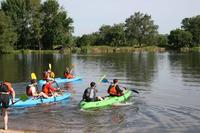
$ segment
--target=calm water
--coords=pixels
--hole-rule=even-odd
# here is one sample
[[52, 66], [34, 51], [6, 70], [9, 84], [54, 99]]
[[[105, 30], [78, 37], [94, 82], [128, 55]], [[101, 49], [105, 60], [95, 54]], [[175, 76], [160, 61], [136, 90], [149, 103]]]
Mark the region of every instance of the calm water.
[[[100, 133], [104, 132], [113, 133], [131, 133], [135, 132], [150, 133], [187, 132], [200, 133], [200, 53], [154, 53], [145, 52], [141, 53], [115, 54], [81, 55], [63, 55], [59, 54], [47, 55], [32, 54], [26, 55], [0, 55], [0, 80], [7, 80], [11, 81], [18, 95], [23, 93], [27, 84], [29, 84], [30, 76], [30, 72], [35, 72], [40, 79], [43, 70], [48, 69], [48, 63], [52, 63], [52, 68], [58, 77], [63, 75], [62, 74], [65, 67], [75, 63], [75, 73], [83, 77], [82, 81], [71, 84], [74, 93], [70, 99], [57, 104], [39, 106], [31, 108], [19, 109], [10, 109], [9, 127], [13, 129], [28, 130], [32, 130], [40, 132], [53, 132], [80, 133]], [[88, 86], [91, 81], [97, 82], [100, 77], [106, 73], [108, 79], [118, 78], [122, 86], [137, 89], [141, 94], [133, 94], [129, 101], [130, 105], [117, 107], [113, 107], [100, 110], [85, 112], [79, 109], [78, 104], [81, 99], [84, 89]], [[98, 84], [99, 95], [106, 95], [108, 84]], [[0, 126], [2, 125], [2, 121], [0, 121]]]

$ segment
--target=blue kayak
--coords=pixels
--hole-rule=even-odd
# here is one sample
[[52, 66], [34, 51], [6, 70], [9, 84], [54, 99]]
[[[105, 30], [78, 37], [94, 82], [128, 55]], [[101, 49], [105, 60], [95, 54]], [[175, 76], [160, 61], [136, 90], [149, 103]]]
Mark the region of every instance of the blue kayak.
[[34, 98], [36, 99], [30, 98], [25, 101], [19, 100], [19, 98], [16, 98], [16, 101], [18, 101], [14, 104], [13, 105], [10, 103], [11, 105], [9, 106], [14, 107], [30, 107], [35, 106], [40, 104], [49, 103], [61, 101], [65, 99], [68, 99], [71, 95], [71, 93], [64, 93], [60, 95], [55, 97], [45, 98]]
[[[77, 76], [71, 79], [63, 78], [55, 78], [55, 80], [58, 84], [63, 83], [72, 82], [76, 81], [81, 80], [81, 77], [79, 76]], [[41, 86], [46, 83], [46, 80], [40, 80], [39, 79], [38, 84]]]

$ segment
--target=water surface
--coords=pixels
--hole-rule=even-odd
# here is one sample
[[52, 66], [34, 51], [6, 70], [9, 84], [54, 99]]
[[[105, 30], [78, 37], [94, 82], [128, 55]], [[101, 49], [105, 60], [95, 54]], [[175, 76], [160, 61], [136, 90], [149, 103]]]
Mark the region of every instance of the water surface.
[[[75, 63], [75, 73], [83, 78], [83, 80], [71, 84], [74, 92], [71, 98], [60, 103], [56, 103], [49, 105], [44, 105], [30, 108], [20, 109], [10, 109], [9, 120], [9, 127], [13, 129], [28, 130], [32, 130], [40, 132], [54, 132], [85, 133], [94, 132], [98, 133], [107, 132], [117, 133], [150, 132], [156, 133], [181, 132], [200, 132], [200, 57], [200, 53], [196, 52], [190, 53], [184, 53], [166, 52], [162, 53], [142, 52], [143, 53], [135, 52], [136, 53], [118, 54], [107, 54], [79, 55], [75, 54], [71, 55], [53, 54], [47, 55], [43, 54], [13, 55], [0, 55], [0, 80], [6, 80], [11, 81], [18, 95], [22, 94], [25, 90], [26, 85], [29, 84], [30, 76], [30, 72], [35, 72], [38, 79], [41, 78], [42, 72], [48, 68], [48, 64], [52, 63], [52, 68], [58, 77], [62, 76], [65, 67]], [[110, 81], [115, 78], [118, 78], [121, 86], [137, 89], [141, 94], [133, 94], [129, 101], [130, 105], [117, 107], [112, 107], [100, 110], [85, 112], [79, 109], [78, 104], [81, 99], [83, 91], [88, 86], [91, 81], [97, 82], [100, 77], [106, 74]], [[106, 95], [106, 91], [109, 84], [98, 84], [99, 95]], [[0, 121], [1, 126], [3, 121]]]

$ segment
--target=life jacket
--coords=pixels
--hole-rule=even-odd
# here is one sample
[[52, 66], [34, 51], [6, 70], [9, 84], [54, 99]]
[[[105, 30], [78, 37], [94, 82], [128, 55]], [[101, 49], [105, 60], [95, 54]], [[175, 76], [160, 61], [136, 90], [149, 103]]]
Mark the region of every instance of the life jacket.
[[[44, 86], [43, 84], [42, 91], [43, 92], [47, 95], [51, 95], [51, 92], [54, 90], [51, 90], [51, 89], [51, 85], [54, 83], [46, 83]], [[52, 88], [52, 89], [56, 89], [54, 88]]]
[[3, 82], [0, 87], [0, 93], [3, 92], [4, 93], [8, 93], [12, 94], [14, 90], [13, 89], [11, 83], [7, 82]]
[[118, 91], [117, 93], [116, 86], [114, 85], [112, 85], [110, 89], [109, 87], [108, 93], [111, 95], [116, 96], [120, 96], [121, 95]]
[[64, 75], [65, 78], [70, 79], [74, 78], [74, 76], [72, 74], [65, 72]]
[[34, 87], [32, 85], [28, 85], [26, 88], [26, 92], [27, 96], [33, 96], [31, 88]]

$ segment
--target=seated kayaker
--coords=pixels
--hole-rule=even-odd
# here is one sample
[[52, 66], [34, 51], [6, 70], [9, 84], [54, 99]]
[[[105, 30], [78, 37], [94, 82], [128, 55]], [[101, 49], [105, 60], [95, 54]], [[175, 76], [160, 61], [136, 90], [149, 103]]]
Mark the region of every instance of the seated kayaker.
[[114, 83], [110, 85], [107, 91], [108, 92], [110, 96], [122, 96], [123, 94], [123, 90], [121, 90], [118, 84], [118, 79], [114, 79], [113, 82]]
[[44, 71], [43, 74], [43, 80], [46, 80], [52, 78], [53, 80], [55, 76], [54, 72], [49, 69], [47, 70], [49, 71]]
[[94, 101], [103, 100], [103, 98], [99, 96], [96, 96], [97, 91], [96, 87], [96, 83], [95, 82], [91, 82], [90, 85], [90, 87], [86, 88], [84, 92], [82, 100], [85, 100], [87, 102]]
[[42, 92], [46, 94], [48, 96], [58, 96], [58, 93], [55, 92], [61, 88], [56, 88], [52, 87], [52, 85], [54, 81], [50, 78], [49, 78], [45, 81], [47, 82], [43, 85], [42, 90]]
[[31, 84], [26, 87], [26, 92], [27, 96], [34, 97], [41, 97], [48, 98], [48, 95], [44, 94], [46, 93], [40, 92], [39, 94], [37, 86], [37, 80], [36, 79], [32, 79], [31, 82]]
[[70, 79], [74, 78], [73, 74], [72, 73], [73, 70], [71, 69], [70, 71], [69, 68], [66, 68], [65, 72], [64, 73], [64, 77], [68, 79]]

